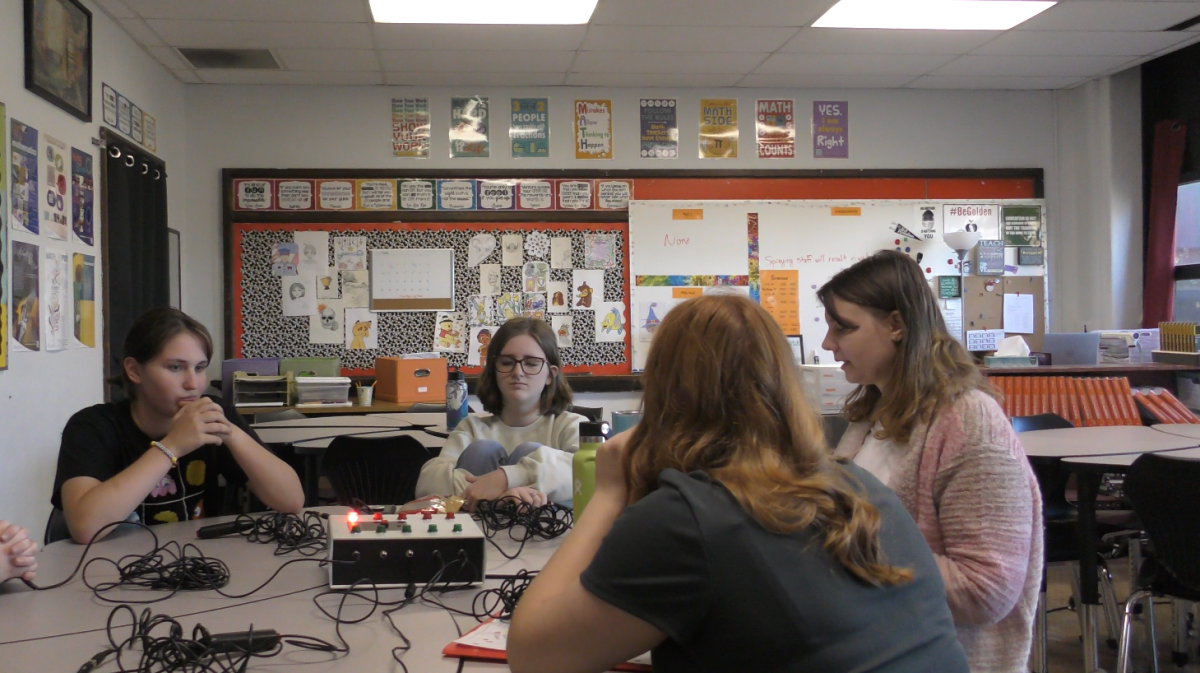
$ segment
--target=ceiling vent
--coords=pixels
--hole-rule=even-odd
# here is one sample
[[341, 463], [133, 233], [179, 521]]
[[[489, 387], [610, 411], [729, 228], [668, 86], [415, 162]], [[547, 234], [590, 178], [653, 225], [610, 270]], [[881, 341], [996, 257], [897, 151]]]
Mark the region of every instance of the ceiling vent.
[[178, 51], [197, 69], [245, 69], [268, 70], [281, 70], [280, 66], [268, 49], [194, 49], [182, 48]]
[[1165, 29], [1165, 31], [1182, 31], [1187, 30], [1200, 23], [1200, 15], [1196, 16]]

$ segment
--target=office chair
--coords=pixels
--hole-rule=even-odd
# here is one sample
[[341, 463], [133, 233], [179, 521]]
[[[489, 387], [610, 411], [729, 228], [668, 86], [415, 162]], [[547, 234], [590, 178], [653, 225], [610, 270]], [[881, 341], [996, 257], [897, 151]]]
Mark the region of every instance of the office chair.
[[329, 481], [340, 505], [352, 506], [356, 503], [374, 505], [401, 505], [414, 499], [415, 488], [422, 466], [431, 458], [428, 450], [413, 437], [401, 435], [391, 437], [341, 436], [334, 439], [323, 456], [321, 470]]

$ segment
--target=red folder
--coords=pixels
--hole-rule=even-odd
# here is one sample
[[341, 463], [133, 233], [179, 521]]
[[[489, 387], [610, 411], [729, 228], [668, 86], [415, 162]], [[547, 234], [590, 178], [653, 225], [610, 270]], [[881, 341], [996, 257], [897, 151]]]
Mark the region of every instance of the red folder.
[[[498, 662], [507, 662], [507, 651], [474, 647], [451, 642], [441, 651], [445, 656], [471, 660]], [[622, 663], [611, 670], [648, 673], [653, 670], [651, 666], [633, 663]], [[484, 622], [470, 631], [483, 627], [488, 622]]]

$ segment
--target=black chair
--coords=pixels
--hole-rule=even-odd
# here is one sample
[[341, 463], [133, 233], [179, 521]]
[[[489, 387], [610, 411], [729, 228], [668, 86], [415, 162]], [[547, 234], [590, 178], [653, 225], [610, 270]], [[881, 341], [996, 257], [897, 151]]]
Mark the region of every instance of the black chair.
[[[1048, 635], [1046, 594], [1047, 588], [1047, 566], [1052, 563], [1077, 563], [1079, 559], [1077, 508], [1066, 500], [1066, 490], [1069, 474], [1063, 467], [1059, 459], [1051, 458], [1028, 457], [1042, 494], [1044, 535], [1044, 565], [1035, 621], [1034, 642], [1034, 673], [1045, 673], [1048, 669], [1047, 645]], [[1014, 429], [1017, 433], [1038, 430], [1073, 428], [1073, 424], [1056, 414], [1049, 413], [1032, 416], [1011, 418]], [[1098, 559], [1098, 567], [1110, 636], [1108, 645], [1115, 646], [1116, 602], [1111, 575], [1103, 559]], [[1079, 596], [1077, 575], [1074, 595]]]
[[[407, 413], [447, 413], [447, 408], [446, 404], [426, 403], [415, 403], [407, 411]], [[476, 414], [480, 413], [468, 404], [469, 413]]]
[[401, 505], [414, 499], [414, 492], [421, 468], [430, 458], [429, 451], [412, 436], [400, 435], [391, 437], [341, 436], [334, 439], [323, 456], [321, 471], [331, 483], [339, 505], [354, 506], [359, 504], [378, 505]]
[[[1124, 489], [1143, 525], [1150, 547], [1132, 583], [1133, 591], [1126, 603], [1122, 624], [1118, 662], [1118, 673], [1125, 673], [1129, 670], [1133, 612], [1140, 601], [1146, 600], [1147, 623], [1154, 670], [1158, 668], [1154, 641], [1153, 596], [1163, 596], [1190, 602], [1200, 601], [1200, 516], [1200, 461], [1175, 458], [1162, 454], [1143, 454], [1132, 464], [1124, 482]], [[1179, 666], [1186, 661], [1186, 651], [1173, 651], [1173, 658]]]
[[591, 422], [602, 422], [603, 418], [603, 408], [598, 408], [574, 406], [570, 406], [568, 409], [569, 412], [581, 415], [585, 417]]
[[59, 541], [72, 538], [70, 532], [63, 510], [57, 507], [53, 507], [47, 522], [44, 537], [43, 546]]

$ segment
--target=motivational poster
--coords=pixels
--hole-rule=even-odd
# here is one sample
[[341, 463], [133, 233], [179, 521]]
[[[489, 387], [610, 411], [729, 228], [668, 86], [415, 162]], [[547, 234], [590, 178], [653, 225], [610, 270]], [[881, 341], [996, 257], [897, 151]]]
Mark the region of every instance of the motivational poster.
[[548, 116], [548, 98], [515, 98], [511, 100], [510, 139], [513, 158], [544, 158], [550, 156], [549, 145], [550, 134]]
[[678, 147], [679, 133], [677, 119], [676, 99], [639, 99], [640, 119], [640, 157], [656, 159], [674, 159], [678, 157]]
[[576, 100], [574, 113], [576, 133], [575, 138], [575, 157], [580, 160], [599, 159], [613, 159], [612, 100]]
[[719, 159], [736, 158], [738, 154], [738, 132], [737, 99], [701, 99], [701, 107], [699, 141], [699, 157], [703, 159]]

